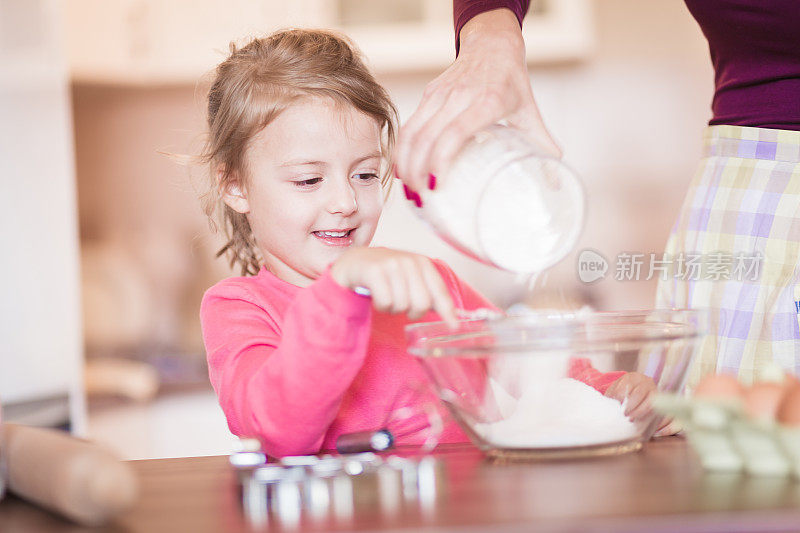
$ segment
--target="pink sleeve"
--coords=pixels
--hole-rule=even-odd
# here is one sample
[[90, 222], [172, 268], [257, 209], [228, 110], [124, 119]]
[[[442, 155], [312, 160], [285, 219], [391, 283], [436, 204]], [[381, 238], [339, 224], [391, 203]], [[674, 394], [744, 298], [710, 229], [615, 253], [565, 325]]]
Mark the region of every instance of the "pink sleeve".
[[316, 453], [320, 448], [327, 430], [336, 417], [341, 400], [363, 363], [369, 342], [371, 322], [370, 300], [338, 285], [327, 272], [292, 300], [279, 327], [267, 310], [257, 303], [243, 285], [218, 286], [208, 291], [201, 304], [201, 319], [209, 366], [210, 377], [232, 432], [237, 435], [259, 437], [268, 455], [275, 456]]
[[[431, 259], [445, 282], [453, 298], [456, 309], [472, 310], [483, 308], [500, 311], [495, 305], [457, 276], [447, 264], [437, 259]], [[486, 377], [488, 369], [485, 359], [462, 358], [450, 365], [449, 370], [452, 374], [450, 379], [456, 379], [455, 372], [461, 372], [459, 379], [470, 384], [464, 386], [482, 395], [486, 392], [484, 388], [487, 382]]]
[[467, 310], [472, 310], [480, 308], [486, 308], [497, 311], [500, 311], [497, 307], [456, 275], [448, 265], [441, 260], [437, 259], [432, 260], [454, 298], [454, 302], [457, 308]]
[[615, 371], [603, 373], [594, 368], [588, 358], [571, 358], [569, 362], [568, 373], [568, 377], [578, 380], [594, 388], [603, 395], [613, 382], [627, 373], [624, 371]]

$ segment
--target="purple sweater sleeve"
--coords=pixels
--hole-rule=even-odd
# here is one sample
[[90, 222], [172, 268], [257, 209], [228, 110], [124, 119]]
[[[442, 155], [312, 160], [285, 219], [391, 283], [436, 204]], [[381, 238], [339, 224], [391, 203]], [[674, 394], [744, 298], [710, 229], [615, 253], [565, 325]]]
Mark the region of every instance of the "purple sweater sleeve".
[[459, 38], [461, 29], [470, 19], [479, 14], [488, 11], [500, 8], [506, 8], [511, 10], [516, 15], [521, 27], [523, 19], [529, 8], [530, 0], [453, 0], [453, 13], [455, 32], [455, 41], [456, 55], [458, 55], [460, 44]]

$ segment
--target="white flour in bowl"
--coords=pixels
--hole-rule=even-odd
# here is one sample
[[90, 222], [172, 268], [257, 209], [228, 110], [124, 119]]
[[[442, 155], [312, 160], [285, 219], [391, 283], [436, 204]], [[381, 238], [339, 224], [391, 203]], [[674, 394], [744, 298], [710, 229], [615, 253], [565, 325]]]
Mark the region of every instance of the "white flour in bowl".
[[506, 417], [501, 421], [490, 423], [477, 423], [473, 428], [477, 434], [495, 446], [506, 448], [541, 448], [586, 446], [623, 441], [636, 437], [639, 433], [636, 427], [624, 414], [624, 406], [616, 400], [605, 396], [590, 386], [569, 377], [551, 381], [534, 383], [526, 388], [519, 400], [515, 400], [493, 383], [493, 391], [503, 413]]

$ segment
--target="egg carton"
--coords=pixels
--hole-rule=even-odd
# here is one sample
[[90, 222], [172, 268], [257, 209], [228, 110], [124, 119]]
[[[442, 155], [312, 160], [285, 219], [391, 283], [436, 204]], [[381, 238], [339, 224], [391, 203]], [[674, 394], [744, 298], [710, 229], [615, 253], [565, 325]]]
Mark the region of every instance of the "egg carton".
[[800, 481], [800, 427], [780, 424], [770, 419], [754, 419], [745, 415], [740, 402], [722, 399], [690, 398], [672, 394], [659, 394], [653, 398], [653, 406], [656, 412], [674, 418], [683, 428], [689, 443], [698, 454], [703, 468], [712, 471], [737, 472], [741, 471], [758, 476], [791, 476]]

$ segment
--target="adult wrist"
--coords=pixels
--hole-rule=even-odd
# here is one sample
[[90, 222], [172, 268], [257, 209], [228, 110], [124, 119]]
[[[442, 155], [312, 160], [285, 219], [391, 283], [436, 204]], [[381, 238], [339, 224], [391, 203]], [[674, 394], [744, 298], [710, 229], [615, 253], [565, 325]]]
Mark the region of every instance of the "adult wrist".
[[473, 50], [489, 47], [505, 48], [511, 53], [518, 55], [524, 60], [525, 52], [525, 47], [519, 22], [515, 14], [507, 8], [501, 8], [481, 13], [470, 19], [462, 28], [459, 35], [460, 45], [460, 54], [468, 53]]

